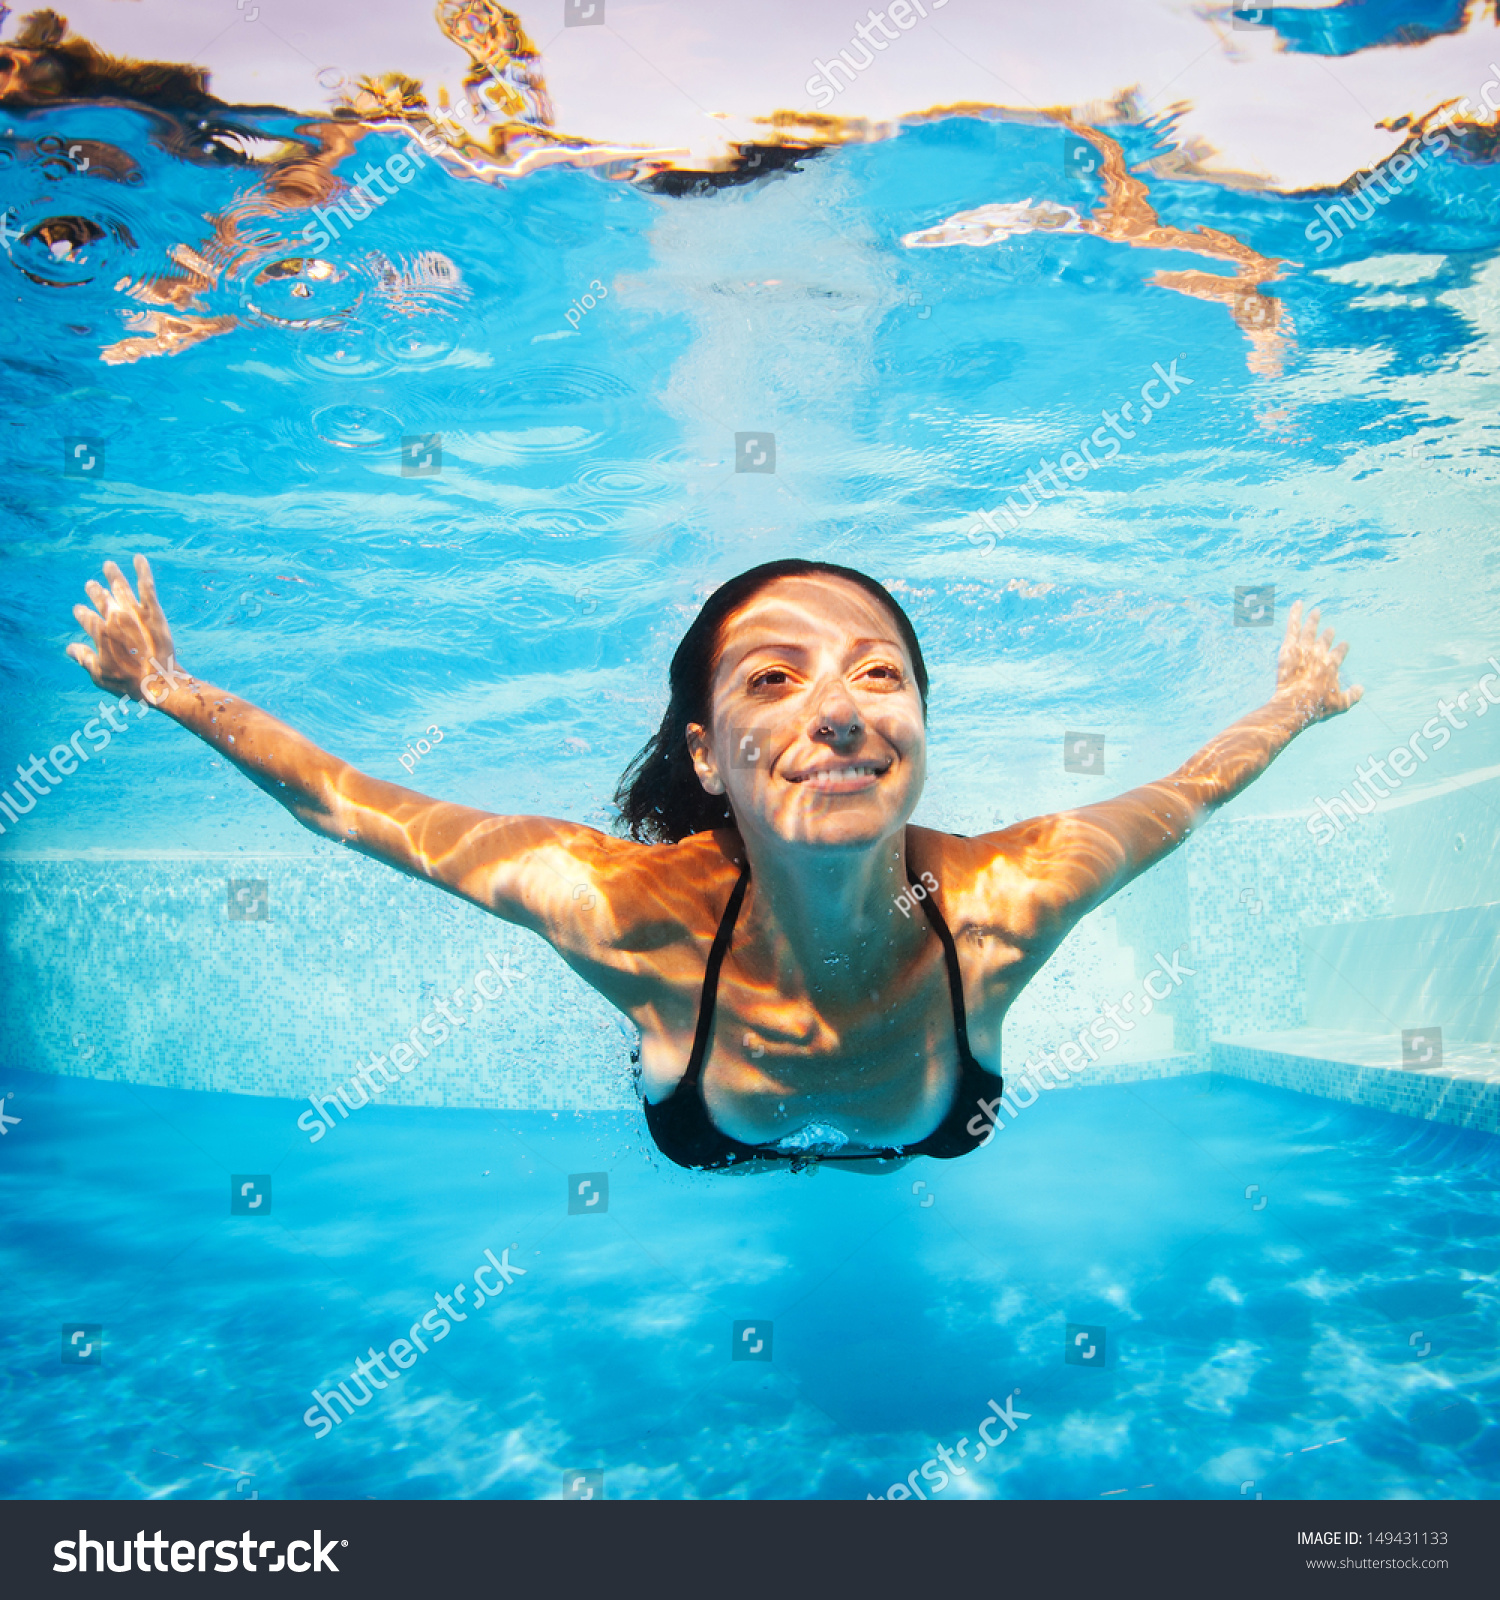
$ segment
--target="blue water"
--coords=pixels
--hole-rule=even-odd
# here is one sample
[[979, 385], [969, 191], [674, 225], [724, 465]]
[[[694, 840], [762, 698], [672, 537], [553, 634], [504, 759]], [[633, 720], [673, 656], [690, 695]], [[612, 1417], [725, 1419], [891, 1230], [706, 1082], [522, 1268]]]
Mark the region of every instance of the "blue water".
[[[657, 722], [669, 654], [709, 588], [756, 561], [811, 551], [889, 581], [915, 620], [933, 673], [930, 781], [921, 820], [969, 831], [1074, 799], [1054, 742], [1078, 723], [1106, 732], [1121, 788], [1158, 776], [1270, 692], [1276, 637], [1231, 625], [1234, 587], [1263, 584], [1322, 607], [1351, 644], [1349, 676], [1367, 687], [1363, 724], [1348, 717], [1293, 747], [1255, 789], [1260, 809], [1305, 805], [1320, 778], [1430, 717], [1433, 698], [1495, 650], [1491, 340], [1500, 324], [1500, 207], [1487, 146], [1459, 141], [1384, 209], [1321, 255], [1305, 235], [1319, 200], [1158, 179], [1149, 192], [1164, 225], [1216, 228], [1289, 263], [1262, 291], [1281, 308], [1280, 375], [1251, 370], [1254, 347], [1223, 306], [1153, 284], [1158, 271], [1229, 274], [1227, 262], [1067, 233], [1034, 232], [983, 248], [905, 248], [901, 238], [969, 208], [1025, 198], [1090, 210], [1102, 188], [1068, 169], [1058, 129], [958, 118], [805, 159], [801, 171], [691, 199], [558, 167], [499, 188], [426, 168], [325, 252], [332, 279], [261, 279], [306, 254], [304, 209], [265, 213], [258, 170], [174, 159], [130, 111], [82, 106], [1, 120], [0, 204], [16, 228], [70, 215], [90, 221], [101, 238], [58, 263], [32, 233], [9, 250], [12, 416], [4, 442], [7, 542], [4, 769], [80, 726], [97, 701], [63, 653], [86, 576], [139, 550], [151, 558], [182, 662], [270, 708], [366, 770], [400, 780], [399, 754], [432, 723], [451, 735], [423, 779], [457, 801], [607, 824], [614, 781]], [[231, 785], [169, 730], [144, 726], [127, 791], [169, 782], [175, 803], [149, 822], [154, 848], [300, 845], [301, 834], [244, 785]], [[1111, 461], [988, 550], [966, 538], [979, 510], [993, 507], [1173, 360], [1190, 385]], [[180, 311], [192, 329], [231, 324], [179, 352], [108, 363], [148, 305], [115, 287], [186, 281], [170, 251], [187, 243], [223, 267]], [[102, 770], [26, 820], [17, 848], [119, 844], [125, 792]], [[65, 169], [41, 144], [87, 137], [127, 152], [141, 175], [132, 183]], [[1500, 732], [1491, 718], [1438, 760], [1449, 771], [1500, 762]], [[736, 432], [775, 433], [776, 474], [734, 471]], [[401, 438], [441, 435], [441, 475], [402, 476]], [[1171, 151], [1170, 126], [1115, 129], [1132, 164]], [[408, 142], [371, 133], [339, 170], [346, 183]], [[102, 446], [102, 478], [64, 475], [65, 440]], [[573, 329], [566, 316], [596, 279], [610, 291]], [[241, 244], [213, 246], [208, 215], [234, 216]]]
[[[1224, 259], [1044, 230], [983, 247], [908, 248], [902, 238], [983, 206], [1032, 200], [1089, 212], [1102, 198], [1055, 126], [964, 116], [804, 158], [800, 171], [692, 197], [562, 167], [496, 185], [425, 169], [304, 272], [306, 210], [267, 208], [264, 156], [306, 119], [261, 112], [199, 150], [128, 107], [81, 104], [0, 114], [0, 207], [16, 237], [7, 246], [0, 773], [73, 734], [100, 698], [64, 654], [83, 584], [107, 560], [149, 555], [182, 662], [382, 778], [429, 724], [446, 734], [409, 781], [458, 802], [608, 825], [613, 784], [660, 717], [668, 656], [707, 591], [758, 560], [809, 554], [870, 570], [911, 612], [933, 675], [929, 784], [918, 821], [967, 832], [1099, 796], [1056, 759], [1064, 728], [1104, 731], [1111, 793], [1165, 773], [1271, 690], [1277, 634], [1232, 625], [1237, 585], [1321, 605], [1352, 647], [1347, 677], [1367, 686], [1358, 711], [1297, 741], [1234, 812], [1296, 811], [1420, 725], [1495, 652], [1499, 224], [1493, 139], [1468, 135], [1354, 232], [1320, 254], [1306, 231], [1329, 194], [1290, 196], [1164, 175], [1145, 166], [1176, 151], [1172, 120], [1113, 129], [1165, 226], [1214, 229], [1286, 264], [1261, 286], [1283, 320], [1269, 356], [1220, 303], [1153, 282], [1158, 272], [1228, 274]], [[1205, 1074], [1045, 1096], [980, 1154], [872, 1180], [837, 1173], [696, 1179], [648, 1154], [640, 1116], [371, 1106], [315, 1146], [293, 1131], [300, 1103], [39, 1073], [20, 1039], [72, 1030], [41, 991], [7, 989], [0, 1103], [16, 1121], [0, 1142], [0, 1493], [20, 1497], [553, 1496], [594, 1470], [607, 1497], [877, 1496], [967, 1442], [943, 1497], [1491, 1497], [1500, 1486], [1496, 1337], [1500, 1140]], [[4, 855], [300, 851], [307, 838], [263, 796], [155, 716], [3, 832]], [[988, 551], [967, 536], [975, 519], [1173, 360], [1189, 382], [1143, 438]], [[387, 1349], [490, 1252], [525, 1272], [321, 1439], [302, 1414], [372, 1346]], [[1291, 48], [1334, 56], [1387, 38], [1395, 9], [1267, 13]], [[1424, 783], [1500, 765], [1500, 717], [1434, 751]], [[1296, 869], [1307, 925], [1346, 919], [1343, 888]], [[273, 1176], [269, 1215], [226, 1215], [226, 1175]], [[1466, 839], [1472, 894], [1495, 898], [1493, 822]], [[142, 1018], [131, 1046], [167, 1077], [187, 1050]], [[774, 433], [775, 474], [735, 471], [736, 433]], [[568, 1215], [569, 1177], [606, 1172], [608, 1211]], [[101, 1364], [63, 1364], [61, 1328], [100, 1325]], [[380, 132], [336, 169], [347, 184], [407, 144]], [[437, 435], [441, 471], [403, 476], [402, 439]], [[1104, 1368], [1069, 1365], [1070, 1327], [1104, 1332]], [[770, 1360], [731, 1360], [738, 1324], [770, 1331]], [[977, 1459], [991, 1400], [1020, 1426]], [[70, 217], [79, 248], [51, 249], [45, 224]]]
[[[1052, 1095], [971, 1160], [916, 1163], [890, 1182], [833, 1173], [725, 1181], [662, 1170], [639, 1153], [631, 1118], [371, 1107], [316, 1147], [287, 1139], [294, 1109], [284, 1102], [17, 1075], [1, 1182], [9, 1308], [0, 1348], [7, 1383], [0, 1491], [13, 1497], [559, 1497], [566, 1473], [602, 1469], [607, 1497], [843, 1497], [882, 1493], [965, 1436], [970, 1469], [937, 1497], [1484, 1497], [1500, 1488], [1500, 1399], [1492, 1335], [1500, 1299], [1500, 1169], [1495, 1140], [1209, 1076]], [[372, 1346], [383, 1350], [483, 1261], [486, 1246], [526, 1271], [349, 1419], [317, 1438], [300, 1415]], [[272, 1174], [270, 1215], [225, 1216], [225, 1171]], [[60, 1366], [58, 1325], [70, 1319], [104, 1326], [102, 1365]], [[606, 1214], [567, 1215], [568, 1175], [611, 1169]], [[1063, 1363], [1068, 1323], [1107, 1330], [1103, 1371]], [[770, 1323], [771, 1362], [730, 1360], [734, 1322]], [[977, 1424], [1009, 1398], [1018, 1429], [976, 1465]]]

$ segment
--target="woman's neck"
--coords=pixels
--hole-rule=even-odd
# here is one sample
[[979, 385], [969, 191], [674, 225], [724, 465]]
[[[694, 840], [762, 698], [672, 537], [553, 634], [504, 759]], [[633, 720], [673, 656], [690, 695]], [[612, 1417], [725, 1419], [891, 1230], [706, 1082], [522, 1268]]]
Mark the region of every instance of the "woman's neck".
[[767, 963], [777, 993], [788, 994], [803, 988], [810, 998], [867, 1005], [878, 996], [926, 936], [925, 918], [914, 919], [899, 912], [896, 899], [908, 889], [905, 828], [883, 841], [867, 847], [807, 849], [789, 848], [779, 839], [768, 845], [745, 841], [751, 864], [751, 885], [734, 944], [741, 967]]

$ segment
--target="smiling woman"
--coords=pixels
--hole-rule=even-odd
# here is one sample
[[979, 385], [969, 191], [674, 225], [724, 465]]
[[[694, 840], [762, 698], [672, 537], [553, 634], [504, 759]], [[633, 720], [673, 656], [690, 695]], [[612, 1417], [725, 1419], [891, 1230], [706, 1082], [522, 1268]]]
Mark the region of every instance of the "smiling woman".
[[680, 1166], [746, 1172], [829, 1159], [853, 1171], [888, 1171], [918, 1154], [950, 1159], [980, 1147], [999, 1092], [1000, 1029], [1008, 1006], [1082, 916], [1178, 845], [1205, 814], [1243, 789], [1303, 727], [1348, 709], [1362, 691], [1338, 686], [1346, 648], [1293, 605], [1273, 695], [1166, 778], [1096, 805], [1033, 819], [972, 839], [909, 826], [925, 780], [927, 673], [910, 619], [881, 585], [853, 569], [804, 561], [771, 562], [731, 580], [709, 598], [672, 659], [670, 703], [660, 728], [626, 775], [618, 797], [628, 839], [547, 817], [498, 817], [364, 775], [262, 710], [180, 669], [148, 563], [136, 557], [139, 599], [113, 562], [73, 613], [93, 643], [68, 648], [101, 689], [151, 703], [215, 748], [306, 826], [535, 932], [641, 1030], [641, 1082], [647, 1122], [661, 1151]]

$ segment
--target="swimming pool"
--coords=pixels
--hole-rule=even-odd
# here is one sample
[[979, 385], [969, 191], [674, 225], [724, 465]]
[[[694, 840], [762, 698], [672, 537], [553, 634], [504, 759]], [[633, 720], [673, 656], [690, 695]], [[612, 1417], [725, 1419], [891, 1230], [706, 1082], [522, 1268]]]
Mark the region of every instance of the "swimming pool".
[[[267, 109], [186, 116], [117, 95], [6, 104], [0, 139], [10, 316], [5, 697], [0, 877], [7, 974], [0, 1139], [7, 1319], [0, 1491], [9, 1497], [1206, 1498], [1489, 1498], [1500, 1480], [1496, 1377], [1500, 721], [1495, 704], [1494, 343], [1500, 312], [1492, 126], [1426, 124], [1385, 208], [1210, 179], [1188, 167], [1171, 119], [1000, 112], [914, 117], [889, 138], [765, 145], [732, 171], [652, 164], [600, 149], [506, 173], [409, 109], [322, 122]], [[912, 615], [933, 673], [925, 826], [966, 834], [1117, 793], [1168, 771], [1268, 691], [1284, 608], [1300, 596], [1337, 623], [1365, 701], [1304, 737], [1182, 849], [1078, 926], [1006, 1018], [1004, 1127], [974, 1156], [860, 1180], [827, 1169], [740, 1181], [681, 1173], [652, 1152], [630, 1079], [630, 1032], [538, 940], [316, 840], [159, 714], [108, 720], [64, 649], [84, 578], [140, 549], [150, 557], [182, 659], [373, 774], [485, 809], [609, 825], [614, 784], [659, 717], [669, 654], [708, 590], [756, 561], [807, 553], [877, 575]], [[473, 973], [491, 971], [495, 998], [372, 1105], [333, 1092]], [[1130, 995], [1136, 1026], [1064, 1094], [1028, 1065]]]
[[[7, 1153], [8, 1278], [24, 1295], [8, 1333], [6, 1495], [33, 1497], [562, 1497], [577, 1472], [602, 1472], [606, 1497], [863, 1497], [909, 1480], [933, 1497], [1296, 1498], [1491, 1497], [1500, 1471], [1493, 1370], [1497, 1226], [1495, 1140], [1210, 1075], [1053, 1096], [1014, 1144], [900, 1179], [859, 1182], [824, 1173], [740, 1182], [679, 1174], [644, 1161], [630, 1116], [375, 1108], [340, 1130], [337, 1158], [289, 1140], [290, 1103], [35, 1076], [14, 1079], [23, 1120]], [[371, 1363], [471, 1275], [488, 1250], [524, 1272], [451, 1329], [422, 1355], [407, 1341], [405, 1373]], [[58, 1365], [58, 1319], [104, 1326], [102, 1365]], [[227, 1170], [272, 1174], [268, 1215], [225, 1215]], [[304, 1425], [303, 1413], [342, 1379], [360, 1408], [336, 1427]], [[571, 1175], [609, 1173], [603, 1208], [567, 1214]], [[731, 1358], [739, 1323], [767, 1341], [767, 1360]], [[1103, 1365], [1066, 1364], [1067, 1334], [1081, 1327]], [[349, 1380], [359, 1358], [380, 1389]]]

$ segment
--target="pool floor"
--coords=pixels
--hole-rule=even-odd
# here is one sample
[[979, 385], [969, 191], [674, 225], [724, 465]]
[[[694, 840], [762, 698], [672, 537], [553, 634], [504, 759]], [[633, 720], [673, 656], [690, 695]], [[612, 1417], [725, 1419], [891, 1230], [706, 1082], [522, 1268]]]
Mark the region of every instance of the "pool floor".
[[[638, 1116], [365, 1107], [313, 1145], [295, 1123], [306, 1104], [11, 1072], [0, 1160], [6, 1317], [0, 1323], [0, 1493], [8, 1497], [194, 1498], [415, 1497], [847, 1498], [919, 1490], [931, 1498], [1487, 1498], [1499, 1490], [1500, 1139], [1220, 1077], [1201, 1076], [1046, 1094], [978, 1155], [871, 1179], [834, 1171], [719, 1179], [678, 1172], [649, 1152]], [[342, 1379], [362, 1405], [335, 1426], [309, 1427], [303, 1413]], [[511, 1269], [510, 1284], [480, 1309], [471, 1285], [488, 1252]], [[231, 1176], [250, 1182], [259, 1209], [231, 1215]]]

